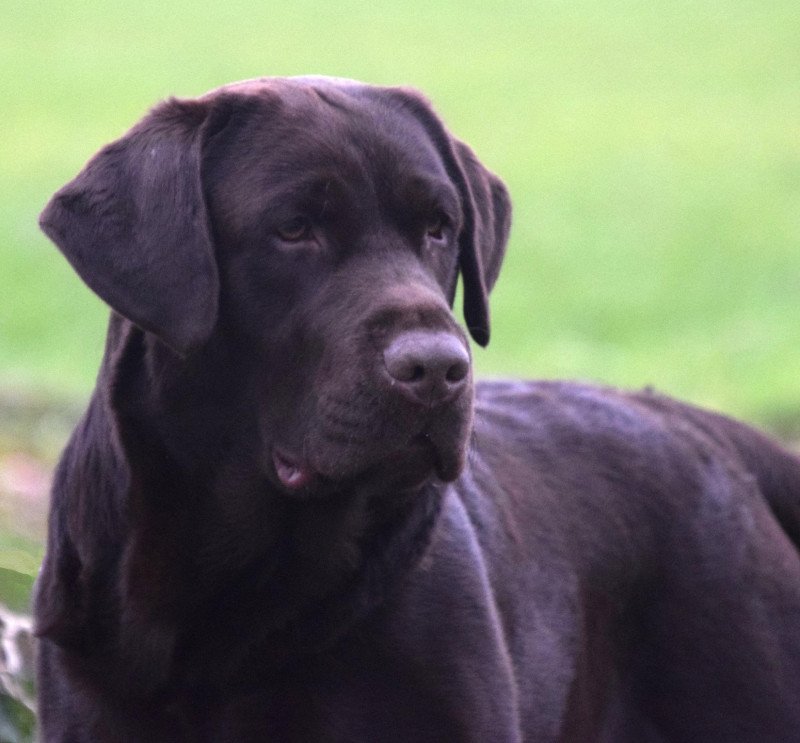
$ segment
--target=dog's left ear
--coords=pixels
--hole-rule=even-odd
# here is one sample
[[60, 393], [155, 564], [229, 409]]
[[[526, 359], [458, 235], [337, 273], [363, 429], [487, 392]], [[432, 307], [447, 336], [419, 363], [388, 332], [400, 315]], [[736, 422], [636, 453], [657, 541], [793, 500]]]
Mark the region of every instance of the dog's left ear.
[[209, 336], [217, 317], [219, 282], [200, 178], [201, 141], [207, 109], [203, 102], [170, 100], [157, 107], [122, 138], [101, 150], [76, 178], [55, 194], [40, 216], [40, 224], [88, 286], [115, 311], [157, 337], [183, 356]]
[[504, 184], [482, 165], [469, 147], [452, 136], [424, 96], [411, 88], [389, 88], [379, 90], [398, 101], [404, 109], [411, 112], [424, 127], [442, 158], [449, 177], [460, 192], [463, 214], [463, 222], [459, 240], [459, 266], [463, 283], [464, 315], [467, 327], [473, 339], [482, 346], [487, 346], [490, 336], [490, 325], [488, 296], [497, 278], [505, 251], [511, 220], [511, 202]]
[[474, 340], [482, 346], [487, 346], [490, 336], [490, 321], [488, 296], [497, 279], [505, 252], [511, 221], [511, 202], [506, 188], [500, 179], [486, 169], [478, 160], [470, 148], [462, 142], [454, 140], [454, 152], [465, 178], [460, 185], [465, 212], [465, 223], [460, 240], [460, 268], [463, 282], [464, 314], [467, 327]]

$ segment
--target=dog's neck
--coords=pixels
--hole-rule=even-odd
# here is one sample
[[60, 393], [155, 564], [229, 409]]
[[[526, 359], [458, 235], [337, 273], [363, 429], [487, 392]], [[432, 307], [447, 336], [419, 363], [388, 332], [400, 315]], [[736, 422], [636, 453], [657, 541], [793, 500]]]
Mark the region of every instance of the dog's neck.
[[[185, 400], [164, 399], [164, 389], [153, 391], [147, 369], [159, 359], [144, 359], [148, 350], [141, 331], [128, 328], [105, 365], [111, 392], [107, 399], [96, 398], [93, 403], [124, 445], [115, 448], [128, 474], [127, 531], [119, 536], [123, 551], [117, 555], [114, 580], [124, 593], [117, 605], [126, 607], [123, 615], [108, 617], [109, 652], [119, 656], [113, 666], [124, 670], [117, 684], [145, 698], [169, 693], [169, 689], [212, 684], [231, 691], [254, 681], [260, 673], [268, 679], [299, 656], [323, 651], [378, 606], [416, 564], [429, 544], [445, 489], [434, 481], [413, 492], [386, 493], [367, 483], [315, 499], [292, 498], [274, 488], [233, 453], [230, 461], [202, 462], [202, 430], [195, 430], [197, 463], [174, 461], [161, 422], [148, 416], [152, 394], [162, 395], [157, 409], [170, 411], [169, 427], [191, 431], [191, 411]], [[214, 418], [238, 412], [224, 410], [225, 401], [197, 400], [197, 405], [219, 405]], [[227, 642], [226, 637], [252, 637], [249, 645]], [[145, 688], [131, 689], [132, 679], [148, 681]], [[210, 471], [226, 473], [211, 480], [205, 476]], [[254, 672], [253, 657], [264, 659]]]

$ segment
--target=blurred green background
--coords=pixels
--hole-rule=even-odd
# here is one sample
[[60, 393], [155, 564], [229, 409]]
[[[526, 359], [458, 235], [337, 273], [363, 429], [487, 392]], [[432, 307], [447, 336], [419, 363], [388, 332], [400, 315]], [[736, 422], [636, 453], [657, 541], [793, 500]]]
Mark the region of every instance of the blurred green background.
[[[493, 299], [493, 344], [476, 355], [480, 373], [588, 379], [632, 387], [647, 385], [741, 416], [793, 438], [800, 432], [800, 15], [797, 0], [499, 0], [495, 2], [314, 0], [168, 2], [164, 0], [57, 2], [5, 2], [0, 27], [0, 82], [3, 105], [0, 170], [0, 602], [22, 612], [40, 555], [47, 485], [52, 462], [92, 385], [103, 343], [106, 312], [37, 229], [36, 216], [52, 192], [75, 174], [95, 149], [124, 132], [155, 100], [171, 95], [192, 96], [228, 81], [264, 75], [327, 74], [386, 84], [409, 84], [425, 90], [447, 122], [509, 186], [517, 208], [507, 263]], [[26, 739], [30, 721], [25, 704], [6, 714], [13, 700], [0, 689], [0, 735]]]
[[574, 377], [630, 386], [648, 385], [773, 426], [800, 420], [800, 12], [796, 0], [707, 2], [608, 0], [400, 3], [300, 0], [290, 2], [104, 2], [12, 3], [3, 14], [0, 54], [5, 89], [0, 159], [0, 377], [3, 393], [71, 402], [85, 397], [92, 384], [102, 346], [105, 311], [36, 228], [36, 215], [53, 190], [74, 175], [95, 149], [124, 132], [155, 100], [171, 95], [192, 96], [227, 81], [261, 75], [320, 73], [417, 86], [427, 92], [445, 119], [509, 185], [517, 208], [508, 261], [495, 296], [493, 344], [476, 361], [482, 373]]
[[[0, 152], [0, 479], [6, 513], [11, 491], [36, 492], [94, 380], [103, 341], [106, 312], [37, 229], [36, 216], [52, 192], [75, 174], [95, 149], [124, 132], [155, 100], [171, 95], [192, 96], [228, 81], [256, 76], [321, 73], [386, 84], [410, 84], [425, 90], [448, 123], [509, 186], [517, 208], [507, 263], [493, 299], [493, 344], [475, 355], [481, 374], [591, 379], [624, 386], [653, 385], [661, 390], [756, 421], [789, 437], [800, 424], [800, 13], [796, 0], [720, 0], [702, 3], [679, 0], [500, 0], [494, 3], [406, 0], [402, 3], [304, 0], [265, 2], [84, 1], [5, 4], [0, 39], [4, 113]], [[36, 561], [6, 542], [6, 561], [29, 573]], [[8, 517], [12, 529], [30, 509], [33, 498]]]

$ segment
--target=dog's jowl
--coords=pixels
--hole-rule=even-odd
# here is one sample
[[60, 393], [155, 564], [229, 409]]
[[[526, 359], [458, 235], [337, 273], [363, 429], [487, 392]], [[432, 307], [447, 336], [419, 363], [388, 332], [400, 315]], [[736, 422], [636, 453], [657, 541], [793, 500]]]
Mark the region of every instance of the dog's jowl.
[[[48, 203], [40, 223], [79, 275], [112, 308], [106, 349], [94, 394], [64, 453], [55, 477], [46, 556], [36, 590], [41, 736], [44, 743], [345, 743], [787, 742], [800, 740], [800, 461], [743, 424], [654, 395], [555, 383], [473, 383], [469, 337], [483, 347], [490, 340], [488, 293], [497, 278], [511, 221], [507, 190], [443, 124], [418, 92], [319, 78], [261, 80], [227, 86], [197, 99], [161, 102], [123, 137], [102, 150]], [[466, 331], [451, 311], [460, 277]]]

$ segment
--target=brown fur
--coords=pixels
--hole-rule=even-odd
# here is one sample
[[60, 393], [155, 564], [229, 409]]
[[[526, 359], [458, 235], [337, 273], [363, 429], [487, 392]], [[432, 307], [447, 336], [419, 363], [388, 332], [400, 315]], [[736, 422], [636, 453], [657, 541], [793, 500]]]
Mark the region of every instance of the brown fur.
[[102, 150], [46, 207], [41, 223], [81, 276], [112, 307], [107, 346], [95, 393], [61, 460], [55, 479], [47, 553], [36, 594], [42, 739], [47, 743], [338, 742], [684, 741], [737, 743], [798, 740], [800, 725], [800, 461], [745, 425], [649, 393], [633, 394], [564, 383], [472, 383], [466, 338], [450, 311], [460, 272], [468, 331], [483, 346], [489, 340], [488, 294], [499, 272], [511, 215], [505, 188], [443, 126], [424, 99], [412, 91], [306, 77], [234, 84], [196, 100], [163, 102], [119, 141]]

